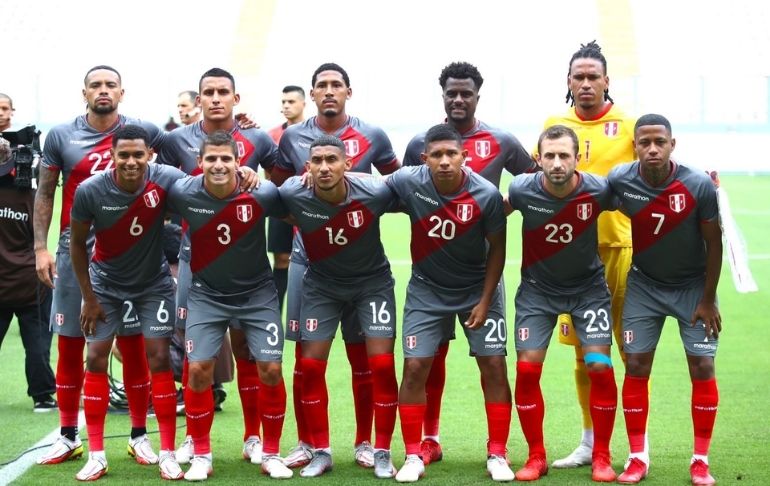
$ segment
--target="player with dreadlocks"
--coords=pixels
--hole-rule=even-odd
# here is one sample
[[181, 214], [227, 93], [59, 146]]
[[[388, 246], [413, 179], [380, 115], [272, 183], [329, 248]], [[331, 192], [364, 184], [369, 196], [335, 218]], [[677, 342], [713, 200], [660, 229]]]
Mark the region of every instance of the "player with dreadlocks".
[[[567, 81], [568, 89], [566, 100], [571, 106], [565, 114], [548, 117], [543, 128], [559, 124], [573, 129], [578, 135], [581, 158], [577, 166], [577, 171], [606, 176], [613, 167], [634, 160], [633, 133], [635, 119], [628, 116], [616, 106], [609, 94], [609, 78], [607, 74], [607, 61], [596, 41], [592, 41], [579, 48], [570, 59]], [[630, 223], [628, 218], [617, 211], [601, 213], [598, 221], [599, 243], [599, 256], [605, 266], [606, 279], [612, 295], [611, 312], [616, 343], [624, 361], [621, 317], [626, 285], [626, 276], [630, 266], [632, 252]], [[579, 446], [565, 458], [554, 461], [552, 465], [558, 469], [592, 464], [593, 428], [589, 406], [590, 384], [581, 347], [569, 315], [560, 315], [559, 320], [559, 342], [575, 346], [576, 356], [575, 376], [578, 399], [582, 409], [583, 423], [583, 435]], [[535, 384], [542, 369], [518, 369], [515, 401], [523, 427], [528, 415], [537, 415], [523, 405], [538, 403], [542, 406], [542, 397], [538, 386], [526, 386], [526, 381]]]

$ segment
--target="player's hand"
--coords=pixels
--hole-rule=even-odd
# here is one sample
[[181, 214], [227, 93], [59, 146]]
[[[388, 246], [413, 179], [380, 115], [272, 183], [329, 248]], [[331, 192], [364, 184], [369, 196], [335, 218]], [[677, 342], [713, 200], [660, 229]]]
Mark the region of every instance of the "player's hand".
[[36, 270], [39, 280], [44, 284], [50, 288], [54, 288], [53, 280], [56, 274], [56, 267], [54, 259], [47, 249], [39, 249], [35, 251], [36, 265]]
[[10, 145], [8, 141], [1, 137], [0, 138], [0, 165], [1, 165], [9, 161], [11, 154]]
[[234, 117], [240, 129], [260, 128], [260, 125], [249, 115], [245, 113], [235, 113]]
[[707, 175], [711, 178], [712, 182], [716, 188], [720, 188], [720, 182], [718, 173], [715, 169], [710, 171], [706, 171]]
[[99, 321], [106, 321], [106, 316], [102, 308], [96, 299], [84, 299], [81, 310], [80, 323], [81, 330], [86, 337], [94, 334], [96, 325]]
[[300, 183], [308, 189], [313, 189], [314, 185], [314, 181], [313, 177], [311, 173], [307, 171], [300, 175]]
[[486, 304], [480, 302], [480, 303], [473, 307], [470, 314], [468, 318], [464, 323], [466, 327], [472, 330], [477, 329], [483, 326], [486, 320], [488, 312], [489, 306]]
[[260, 179], [258, 173], [249, 167], [242, 166], [237, 170], [241, 177], [241, 182], [240, 186], [241, 190], [245, 192], [249, 192], [254, 189], [259, 187], [260, 183]]
[[722, 328], [721, 316], [717, 306], [713, 303], [702, 302], [699, 302], [691, 319], [691, 325], [695, 326], [698, 320], [703, 321], [705, 328], [705, 334], [707, 338], [718, 338]]

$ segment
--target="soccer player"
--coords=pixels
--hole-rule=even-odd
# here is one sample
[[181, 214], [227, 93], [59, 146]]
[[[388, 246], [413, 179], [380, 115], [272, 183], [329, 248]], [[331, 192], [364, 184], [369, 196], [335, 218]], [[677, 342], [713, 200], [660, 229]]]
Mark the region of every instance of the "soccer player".
[[[161, 148], [165, 134], [152, 124], [120, 115], [117, 110], [124, 94], [120, 74], [110, 66], [99, 65], [89, 69], [84, 78], [83, 97], [86, 103], [86, 113], [65, 124], [55, 126], [46, 137], [34, 210], [33, 226], [37, 274], [43, 283], [54, 289], [51, 316], [51, 326], [58, 335], [58, 355], [56, 377], [61, 429], [61, 435], [49, 450], [38, 460], [38, 464], [55, 464], [82, 456], [83, 448], [78, 435], [77, 421], [79, 404], [84, 375], [83, 364], [84, 337], [80, 327], [81, 293], [70, 263], [69, 247], [70, 239], [70, 213], [76, 188], [86, 178], [112, 167], [111, 150], [113, 134], [122, 126], [132, 124], [142, 126], [150, 135], [150, 148]], [[157, 463], [158, 457], [152, 450], [146, 435], [146, 419], [150, 396], [150, 375], [145, 355], [144, 342], [136, 312], [126, 304], [123, 313], [133, 324], [128, 335], [117, 336], [117, 344], [123, 356], [129, 356], [122, 369], [132, 428], [127, 451], [140, 463]], [[55, 261], [47, 248], [47, 240], [54, 207], [54, 198], [60, 172], [63, 176], [62, 204], [59, 241]]]
[[[283, 305], [287, 287], [289, 265], [293, 235], [293, 229], [291, 225], [279, 219], [269, 218], [268, 223], [268, 251], [273, 253], [273, 272], [276, 283], [281, 311], [283, 310]], [[282, 89], [281, 104], [281, 112], [286, 121], [267, 132], [277, 145], [283, 133], [289, 126], [301, 123], [305, 120], [304, 114], [305, 104], [305, 90], [299, 86], [287, 85]]]
[[[610, 170], [617, 165], [634, 160], [633, 141], [633, 127], [635, 120], [624, 113], [613, 101], [609, 94], [609, 78], [607, 74], [607, 61], [598, 44], [594, 41], [580, 47], [572, 56], [569, 63], [567, 82], [568, 90], [566, 98], [572, 105], [565, 113], [547, 118], [543, 128], [558, 124], [566, 126], [574, 130], [578, 136], [581, 158], [576, 166], [579, 171], [606, 177]], [[599, 241], [599, 256], [605, 267], [605, 275], [612, 298], [611, 310], [615, 342], [623, 359], [623, 342], [621, 338], [622, 314], [627, 274], [630, 267], [632, 249], [630, 224], [628, 218], [618, 210], [601, 213], [598, 222]], [[578, 336], [575, 331], [569, 314], [561, 314], [558, 320], [558, 338], [560, 343], [574, 346], [576, 355], [575, 380], [578, 400], [582, 411], [582, 438], [577, 448], [565, 457], [554, 461], [552, 466], [558, 468], [569, 468], [591, 464], [594, 433], [589, 403], [591, 383]]]
[[538, 161], [543, 173], [520, 175], [511, 182], [508, 194], [509, 210], [519, 210], [523, 216], [521, 282], [515, 299], [516, 311], [515, 323], [517, 360], [515, 391], [515, 401], [522, 429], [529, 446], [529, 456], [524, 466], [516, 472], [516, 480], [529, 481], [538, 479], [548, 471], [543, 435], [543, 423], [545, 408], [540, 382], [543, 365], [557, 316], [565, 312], [572, 316], [583, 349], [591, 383], [590, 396], [591, 413], [595, 427], [595, 443], [593, 449], [593, 481], [614, 482], [616, 475], [612, 468], [609, 448], [617, 404], [617, 391], [610, 357], [611, 335], [610, 297], [604, 274], [604, 268], [597, 254], [597, 219], [603, 210], [615, 208], [610, 187], [604, 178], [575, 171], [580, 156], [578, 138], [574, 131], [562, 125], [554, 125], [542, 132], [538, 141]]
[[692, 484], [697, 486], [712, 485], [716, 482], [709, 472], [708, 453], [718, 406], [718, 392], [715, 374], [715, 356], [722, 324], [717, 302], [716, 292], [722, 264], [722, 244], [716, 190], [709, 176], [703, 172], [677, 163], [670, 158], [676, 144], [669, 121], [661, 115], [649, 114], [638, 118], [634, 130], [634, 146], [639, 160], [613, 169], [607, 179], [621, 203], [621, 210], [630, 217], [633, 236], [633, 261], [629, 274], [623, 318], [623, 333], [627, 362], [622, 392], [624, 413], [631, 454], [618, 481], [623, 484], [634, 484], [646, 477], [650, 464], [645, 442], [649, 408], [648, 382], [658, 341], [666, 316], [677, 319], [692, 382], [692, 402], [691, 409], [694, 431], [694, 449], [690, 469]]
[[278, 455], [286, 403], [286, 393], [281, 368], [283, 341], [283, 330], [278, 309], [277, 296], [265, 248], [264, 218], [268, 215], [284, 217], [276, 187], [266, 180], [257, 190], [239, 193], [236, 171], [240, 164], [237, 140], [227, 132], [217, 131], [208, 136], [200, 148], [199, 165], [203, 175], [177, 182], [169, 192], [169, 207], [183, 216], [189, 227], [192, 280], [188, 298], [189, 313], [186, 328], [186, 348], [189, 365], [189, 380], [184, 392], [188, 427], [194, 446], [194, 456], [184, 479], [203, 481], [213, 472], [210, 436], [214, 410], [213, 397], [210, 390], [213, 378], [214, 363], [230, 320], [237, 319], [246, 338], [251, 355], [256, 358], [260, 383], [258, 395], [260, 417], [264, 431], [261, 455], [262, 471], [274, 478], [289, 478], [293, 472], [285, 466]]
[[[474, 117], [480, 96], [479, 92], [484, 80], [476, 66], [466, 62], [455, 62], [445, 66], [439, 77], [447, 124], [455, 128], [462, 136], [464, 149], [469, 153], [465, 165], [498, 187], [504, 169], [514, 175], [537, 170], [537, 166], [516, 137], [509, 133], [490, 126]], [[443, 457], [439, 434], [439, 424], [442, 396], [446, 378], [446, 360], [450, 340], [454, 338], [454, 322], [449, 322], [446, 327], [451, 333], [442, 340], [435, 357], [426, 384], [427, 399], [421, 447], [423, 459], [426, 465], [432, 462], [440, 461]], [[404, 165], [423, 165], [424, 132], [412, 138], [407, 147], [404, 157]]]
[[199, 122], [201, 118], [201, 109], [198, 100], [198, 92], [191, 90], [183, 91], [178, 95], [177, 105], [180, 121], [185, 126]]
[[[186, 173], [196, 175], [202, 172], [196, 157], [207, 135], [220, 129], [231, 133], [237, 148], [240, 163], [257, 171], [260, 165], [268, 170], [273, 166], [277, 153], [277, 147], [265, 132], [256, 128], [240, 129], [234, 118], [233, 110], [240, 100], [232, 74], [220, 68], [213, 68], [203, 73], [199, 81], [199, 95], [195, 102], [201, 106], [203, 119], [198, 122], [178, 129], [170, 133], [158, 158], [159, 162], [176, 166]], [[257, 368], [250, 354], [243, 330], [237, 328], [237, 321], [230, 329], [229, 333], [236, 362], [238, 391], [241, 399], [244, 421], [243, 458], [259, 465], [261, 461], [260, 417], [258, 396], [260, 386]], [[184, 230], [180, 252], [177, 292], [177, 328], [184, 329], [188, 310], [187, 302], [191, 279], [189, 233]], [[177, 451], [177, 460], [182, 464], [188, 463], [193, 453], [193, 447], [189, 435]], [[187, 383], [183, 376], [183, 387]]]
[[424, 474], [425, 466], [420, 455], [426, 396], [425, 383], [438, 347], [458, 315], [470, 345], [470, 354], [476, 358], [481, 374], [488, 427], [487, 470], [495, 481], [512, 481], [514, 475], [507, 463], [506, 450], [512, 407], [506, 367], [506, 326], [499, 284], [505, 260], [505, 220], [502, 198], [496, 187], [463, 165], [467, 155], [461, 136], [453, 127], [441, 123], [426, 132], [422, 166], [404, 168], [388, 177], [387, 184], [396, 194], [411, 220], [412, 277], [407, 288], [403, 322], [404, 372], [399, 394], [399, 410], [407, 460], [396, 476], [398, 482], [415, 482]]
[[[136, 312], [145, 340], [147, 357], [152, 375], [152, 401], [160, 432], [159, 468], [162, 479], [181, 479], [183, 474], [174, 457], [174, 440], [176, 423], [176, 392], [169, 359], [170, 338], [173, 331], [174, 289], [169, 267], [162, 252], [162, 230], [166, 196], [173, 182], [185, 176], [183, 172], [169, 166], [148, 163], [152, 155], [149, 135], [142, 127], [126, 124], [112, 136], [111, 157], [114, 167], [84, 181], [76, 190], [70, 220], [70, 251], [73, 269], [78, 281], [83, 299], [80, 322], [88, 343], [87, 364], [84, 386], [84, 408], [89, 441], [89, 460], [75, 478], [82, 481], [96, 480], [108, 472], [108, 465], [104, 448], [104, 424], [109, 402], [108, 363], [114, 336], [135, 325], [135, 320], [124, 318], [123, 307], [127, 305]], [[89, 265], [88, 237], [92, 226], [95, 233], [93, 257]], [[123, 354], [124, 363], [130, 360]]]
[[380, 237], [379, 218], [385, 211], [397, 209], [396, 198], [383, 182], [344, 175], [353, 163], [345, 154], [345, 144], [336, 136], [322, 135], [311, 143], [307, 170], [315, 182], [312, 189], [305, 188], [301, 177], [294, 177], [285, 182], [279, 190], [282, 200], [297, 223], [306, 246], [309, 266], [303, 281], [303, 297], [300, 314], [302, 351], [301, 357], [303, 410], [305, 421], [310, 427], [314, 457], [300, 473], [304, 477], [318, 476], [332, 468], [328, 418], [328, 395], [325, 374], [329, 352], [343, 309], [352, 306], [365, 338], [369, 364], [372, 373], [375, 433], [374, 454], [374, 475], [379, 478], [392, 478], [396, 473], [391, 460], [390, 445], [396, 419], [398, 392], [393, 354], [396, 329], [394, 282]]
[[[304, 122], [287, 128], [280, 141], [278, 160], [272, 172], [272, 180], [278, 187], [290, 176], [303, 174], [309, 155], [309, 147], [313, 140], [324, 134], [331, 134], [341, 139], [346, 146], [346, 154], [352, 161], [352, 171], [370, 173], [373, 165], [382, 174], [388, 174], [396, 170], [400, 164], [384, 131], [346, 113], [345, 104], [352, 95], [349, 76], [341, 66], [333, 63], [325, 63], [318, 67], [312, 75], [310, 96], [316, 105], [318, 113]], [[356, 437], [354, 443], [354, 453], [356, 462], [363, 467], [374, 467], [374, 453], [370, 440], [374, 412], [372, 398], [372, 377], [364, 338], [352, 308], [348, 307], [343, 313], [341, 326], [348, 359], [351, 365], [353, 394], [356, 417]], [[307, 258], [301, 237], [295, 236], [289, 271], [289, 278], [287, 301], [287, 339], [296, 341], [293, 392], [299, 442], [297, 447], [286, 456], [286, 463], [291, 467], [305, 466], [312, 457], [309, 425], [305, 423], [302, 412], [301, 399], [302, 389], [301, 344], [299, 340], [299, 309], [302, 293], [302, 277], [307, 267]]]

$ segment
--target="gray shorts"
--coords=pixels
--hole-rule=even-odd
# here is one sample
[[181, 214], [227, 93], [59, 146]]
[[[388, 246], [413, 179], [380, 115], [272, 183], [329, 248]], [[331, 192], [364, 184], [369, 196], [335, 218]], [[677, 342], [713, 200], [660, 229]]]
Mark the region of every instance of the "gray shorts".
[[251, 355], [258, 361], [282, 362], [284, 335], [280, 317], [276, 290], [273, 280], [269, 278], [261, 286], [249, 292], [234, 296], [216, 296], [205, 294], [193, 286], [188, 297], [189, 312], [185, 336], [185, 347], [189, 361], [202, 361], [213, 360], [219, 353], [225, 332], [231, 320], [237, 319], [245, 334]]
[[[190, 266], [190, 262], [180, 259], [178, 263], [178, 269], [176, 295], [176, 328], [185, 330], [188, 312], [188, 297], [192, 281], [192, 274]], [[239, 323], [235, 318], [229, 322], [229, 327], [236, 329], [240, 329]]]
[[170, 338], [174, 328], [174, 289], [173, 280], [170, 274], [163, 275], [155, 281], [140, 289], [123, 289], [105, 283], [91, 273], [91, 279], [94, 292], [106, 315], [106, 321], [98, 322], [94, 333], [86, 338], [87, 342], [102, 341], [110, 339], [116, 335], [130, 335], [143, 334], [147, 339]]
[[718, 339], [713, 337], [707, 338], [705, 332], [705, 324], [699, 320], [695, 326], [691, 326], [691, 317], [703, 296], [705, 281], [695, 287], [685, 288], [671, 288], [654, 285], [639, 275], [633, 266], [628, 275], [623, 314], [623, 329], [624, 351], [628, 353], [644, 353], [656, 350], [666, 316], [674, 317], [678, 322], [681, 340], [687, 355], [714, 357], [718, 347]]
[[[413, 275], [407, 287], [403, 323], [403, 350], [405, 358], [433, 357], [440, 343], [447, 342], [449, 336], [453, 336], [455, 317], [464, 323], [473, 307], [477, 304], [481, 294], [481, 287], [472, 295], [465, 293], [452, 295], [434, 288]], [[469, 344], [471, 356], [485, 356], [506, 355], [507, 330], [500, 285], [498, 286], [489, 309], [486, 321], [482, 327], [472, 330], [462, 326]]]
[[570, 314], [578, 337], [582, 346], [610, 346], [612, 342], [611, 296], [606, 285], [598, 286], [574, 296], [551, 295], [526, 282], [522, 281], [517, 291], [515, 299], [515, 328], [516, 332], [515, 341], [517, 350], [542, 350], [548, 347], [559, 314]]
[[325, 341], [333, 339], [344, 310], [353, 311], [348, 320], [360, 323], [359, 332], [366, 338], [383, 338], [396, 339], [396, 317], [394, 287], [394, 280], [389, 273], [385, 276], [380, 275], [351, 284], [342, 284], [325, 279], [307, 271], [303, 282], [304, 296], [300, 316], [300, 332], [302, 341]]
[[[308, 298], [303, 293], [304, 277], [308, 267], [294, 258], [290, 260], [288, 273], [287, 304], [286, 340], [300, 341], [300, 316], [304, 298]], [[366, 337], [359, 324], [355, 307], [349, 304], [344, 306], [340, 317], [342, 335], [344, 342], [350, 344], [364, 343]]]

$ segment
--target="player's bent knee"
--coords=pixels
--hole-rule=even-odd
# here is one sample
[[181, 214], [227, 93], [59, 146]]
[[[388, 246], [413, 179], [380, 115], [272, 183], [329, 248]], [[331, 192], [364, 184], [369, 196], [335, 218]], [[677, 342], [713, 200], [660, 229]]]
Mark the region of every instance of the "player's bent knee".
[[609, 351], [603, 352], [592, 351], [586, 353], [583, 358], [588, 371], [593, 372], [601, 372], [612, 367], [611, 357], [609, 355]]
[[189, 372], [188, 385], [195, 393], [200, 393], [208, 389], [213, 384], [213, 372], [215, 363], [212, 359], [207, 361], [193, 361], [189, 362]]
[[280, 362], [273, 362], [259, 361], [257, 363], [260, 381], [269, 386], [274, 386], [279, 384], [282, 379], [282, 367]]
[[649, 376], [651, 372], [653, 353], [626, 353], [626, 374], [633, 376]]
[[107, 373], [109, 358], [111, 347], [111, 340], [106, 341], [96, 341], [88, 343], [86, 362], [88, 371], [94, 373]]
[[708, 380], [714, 378], [715, 372], [714, 360], [712, 357], [704, 356], [688, 356], [688, 365], [691, 378], [697, 380]]
[[423, 387], [427, 379], [427, 376], [430, 371], [433, 359], [431, 358], [408, 358], [404, 360], [403, 372], [402, 387], [407, 388], [419, 388]]

